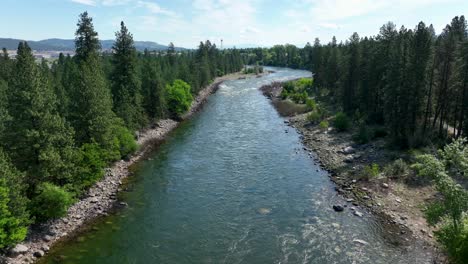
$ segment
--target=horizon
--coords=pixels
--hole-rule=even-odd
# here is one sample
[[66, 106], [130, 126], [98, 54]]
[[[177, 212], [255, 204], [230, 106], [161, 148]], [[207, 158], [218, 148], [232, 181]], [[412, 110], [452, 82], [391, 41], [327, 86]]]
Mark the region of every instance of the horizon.
[[[32, 2], [24, 0], [7, 0], [4, 4], [4, 14], [0, 19], [0, 23], [10, 25], [4, 28], [2, 37], [35, 41], [47, 39], [73, 39], [79, 14], [85, 11], [89, 12], [101, 40], [113, 40], [114, 34], [119, 28], [120, 21], [124, 21], [136, 41], [149, 41], [164, 45], [174, 42], [175, 46], [189, 49], [196, 48], [200, 41], [209, 40], [219, 46], [222, 38], [225, 47], [270, 47], [277, 44], [287, 44], [277, 40], [279, 35], [290, 44], [302, 47], [308, 42], [312, 43], [316, 37], [323, 43], [328, 43], [334, 35], [339, 42], [347, 40], [355, 31], [362, 37], [376, 35], [381, 25], [391, 21], [399, 27], [403, 25], [412, 30], [420, 21], [433, 25], [438, 35], [454, 16], [460, 16], [460, 10], [468, 10], [468, 3], [460, 0], [431, 0], [427, 1], [419, 0], [408, 2], [401, 0], [381, 0], [377, 1], [361, 0], [301, 0], [290, 3], [284, 0], [278, 1], [273, 5], [264, 0], [239, 0], [234, 2], [223, 0], [177, 0], [173, 1], [135, 0], [45, 0]], [[21, 20], [17, 20], [18, 6], [24, 10]], [[44, 11], [43, 6], [48, 6]]]

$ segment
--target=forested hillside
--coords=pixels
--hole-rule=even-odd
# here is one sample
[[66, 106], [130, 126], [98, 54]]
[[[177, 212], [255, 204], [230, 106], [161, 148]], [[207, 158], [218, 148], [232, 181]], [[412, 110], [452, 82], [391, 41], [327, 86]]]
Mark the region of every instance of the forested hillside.
[[37, 64], [28, 43], [20, 41], [16, 60], [10, 59], [5, 49], [0, 57], [0, 242], [1, 249], [14, 244], [25, 238], [28, 225], [64, 215], [71, 204], [89, 187], [104, 175], [104, 167], [133, 153], [137, 148], [134, 132], [149, 125], [162, 118], [179, 118], [190, 106], [192, 97], [218, 76], [239, 71], [243, 65], [239, 52], [231, 49], [221, 51], [209, 42], [201, 43], [197, 50], [178, 52], [171, 43], [167, 51], [138, 53], [131, 34], [122, 21], [111, 55], [103, 55], [97, 33], [94, 29], [91, 17], [86, 12], [80, 15], [75, 36], [76, 57], [62, 56], [51, 64], [45, 60]]
[[437, 35], [433, 27], [421, 22], [411, 30], [403, 26], [399, 28], [390, 22], [382, 26], [378, 35], [369, 37], [361, 37], [355, 32], [347, 41], [338, 43], [334, 37], [328, 44], [323, 44], [317, 38], [312, 45], [308, 44], [303, 48], [297, 48], [292, 45], [278, 45], [268, 49], [247, 49], [243, 54], [252, 65], [257, 62], [267, 65], [309, 69], [314, 72], [314, 87], [320, 95], [338, 106], [349, 117], [362, 120], [369, 124], [386, 124], [395, 143], [405, 148], [427, 144], [429, 139], [444, 138], [453, 135], [457, 137], [468, 133], [468, 51], [467, 24], [463, 15], [454, 19]]

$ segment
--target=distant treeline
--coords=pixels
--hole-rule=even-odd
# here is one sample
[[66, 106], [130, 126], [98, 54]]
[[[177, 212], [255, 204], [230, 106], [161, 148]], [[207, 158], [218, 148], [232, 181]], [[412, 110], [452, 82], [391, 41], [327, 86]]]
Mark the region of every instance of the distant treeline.
[[443, 30], [441, 34], [436, 35], [433, 27], [421, 22], [413, 29], [408, 29], [403, 26], [398, 29], [391, 21], [380, 28], [380, 33], [376, 36], [361, 38], [356, 32], [345, 43], [337, 43], [336, 39], [325, 45], [321, 44], [319, 39], [315, 40], [313, 45], [308, 44], [303, 48], [297, 48], [292, 45], [280, 45], [269, 48], [246, 49], [241, 52], [250, 64], [258, 63], [268, 65], [307, 69], [314, 73], [314, 87], [322, 95], [337, 105], [350, 117], [363, 120], [368, 124], [382, 124], [387, 126], [394, 142], [403, 147], [413, 147], [428, 143], [428, 139], [433, 138], [443, 139], [450, 136], [468, 135], [468, 49], [467, 24], [464, 16], [454, 18]]
[[239, 51], [232, 49], [220, 51], [208, 41], [201, 43], [198, 50], [177, 52], [171, 43], [167, 51], [137, 53], [132, 36], [122, 22], [111, 54], [102, 54], [97, 32], [93, 28], [92, 19], [86, 12], [80, 15], [75, 36], [76, 56], [61, 56], [51, 64], [44, 59], [40, 65], [36, 63], [29, 45], [25, 41], [19, 44], [16, 59], [10, 59], [5, 49], [0, 57], [0, 249], [24, 240], [29, 224], [63, 216], [71, 204], [89, 187], [103, 176], [105, 167], [114, 161], [126, 157], [137, 149], [134, 132], [162, 118], [177, 118], [189, 109], [194, 96], [216, 77], [241, 70], [243, 65]]

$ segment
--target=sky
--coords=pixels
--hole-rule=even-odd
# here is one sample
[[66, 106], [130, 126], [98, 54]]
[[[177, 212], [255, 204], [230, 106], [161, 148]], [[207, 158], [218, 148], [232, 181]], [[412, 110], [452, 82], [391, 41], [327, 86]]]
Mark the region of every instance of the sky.
[[398, 26], [404, 25], [409, 28], [414, 28], [419, 21], [434, 25], [437, 33], [457, 15], [468, 15], [468, 0], [237, 0], [233, 1], [229, 0], [1, 0], [2, 12], [0, 19], [0, 37], [16, 38], [28, 40], [38, 40], [50, 38], [73, 38], [79, 13], [86, 11], [93, 17], [94, 26], [101, 39], [113, 39], [121, 21], [124, 21], [136, 40], [152, 41], [164, 44], [171, 42], [180, 47], [193, 48], [201, 41], [208, 39], [219, 46], [222, 38], [225, 47], [266, 46], [289, 43], [302, 47], [308, 42], [312, 43], [317, 36], [324, 43], [328, 43], [334, 35], [340, 41], [345, 41], [355, 31], [361, 36], [371, 36], [377, 34], [381, 25], [391, 20]]

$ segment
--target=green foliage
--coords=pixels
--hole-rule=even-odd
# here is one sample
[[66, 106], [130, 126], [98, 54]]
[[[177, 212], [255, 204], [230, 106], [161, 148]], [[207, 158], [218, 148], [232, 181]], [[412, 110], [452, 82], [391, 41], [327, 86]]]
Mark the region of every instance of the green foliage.
[[28, 201], [24, 194], [25, 186], [23, 180], [24, 179], [23, 174], [17, 171], [12, 165], [1, 149], [0, 150], [0, 249], [14, 244], [23, 240], [26, 236], [27, 230], [27, 226], [29, 223], [29, 215], [26, 209]]
[[310, 98], [307, 98], [306, 100], [306, 104], [310, 112], [311, 111], [316, 110], [317, 106], [315, 100]]
[[327, 130], [329, 126], [329, 122], [326, 120], [324, 120], [320, 122], [319, 125], [320, 128], [325, 130], [326, 128]]
[[341, 132], [349, 130], [350, 126], [351, 126], [351, 122], [345, 113], [341, 112], [340, 112], [336, 114], [334, 119], [333, 121], [333, 125], [337, 130], [337, 131]]
[[113, 68], [111, 76], [112, 92], [115, 113], [124, 120], [125, 125], [130, 129], [135, 130], [146, 124], [146, 120], [144, 110], [142, 106], [141, 89], [141, 83], [138, 77], [137, 66], [137, 53], [134, 44], [132, 35], [128, 30], [122, 21], [120, 31], [116, 33], [116, 40], [113, 47], [114, 52], [112, 57], [113, 61]]
[[172, 85], [167, 85], [166, 88], [168, 104], [168, 109], [170, 113], [174, 116], [179, 118], [190, 108], [193, 98], [190, 91], [190, 85], [181, 80], [175, 80]]
[[64, 189], [60, 187], [47, 182], [44, 182], [39, 185], [37, 189], [38, 194], [33, 198], [31, 206], [31, 211], [38, 221], [45, 221], [49, 219], [53, 219], [61, 217], [65, 215], [69, 207], [74, 201], [72, 195]]
[[75, 193], [80, 194], [84, 190], [88, 188], [97, 181], [101, 179], [104, 174], [104, 169], [106, 165], [106, 153], [98, 144], [94, 143], [85, 143], [80, 149], [80, 158], [78, 163], [79, 171], [78, 175], [74, 178], [73, 182], [66, 188]]
[[364, 167], [360, 175], [362, 179], [369, 180], [375, 178], [379, 175], [380, 172], [379, 165], [375, 163], [372, 164]]
[[121, 126], [117, 126], [115, 129], [115, 134], [118, 141], [120, 156], [124, 157], [129, 155], [137, 150], [138, 146], [131, 132], [127, 129]]
[[398, 159], [384, 167], [384, 173], [387, 177], [391, 178], [395, 178], [399, 179], [403, 178], [408, 174], [410, 169], [407, 163], [402, 159]]
[[417, 156], [417, 163], [412, 166], [417, 171], [419, 176], [429, 178], [433, 181], [438, 192], [442, 195], [442, 199], [429, 205], [425, 211], [428, 222], [432, 225], [441, 224], [442, 227], [436, 232], [437, 239], [446, 249], [455, 262], [462, 263], [463, 259], [467, 256], [467, 236], [466, 213], [468, 210], [468, 192], [448, 175], [452, 172], [459, 172], [464, 170], [464, 163], [458, 155], [466, 150], [466, 146], [462, 145], [467, 141], [464, 139], [458, 139], [441, 150], [438, 157], [428, 154]]
[[316, 123], [320, 122], [322, 118], [319, 112], [318, 111], [314, 111], [310, 113], [307, 116], [307, 121], [311, 123]]
[[371, 132], [369, 128], [364, 124], [362, 124], [359, 128], [358, 132], [354, 135], [353, 134], [353, 139], [356, 143], [363, 144], [367, 143], [370, 141], [371, 137]]
[[298, 104], [305, 104], [308, 98], [308, 96], [306, 92], [305, 91], [301, 93], [297, 92], [289, 95], [289, 96], [292, 100], [293, 101]]

